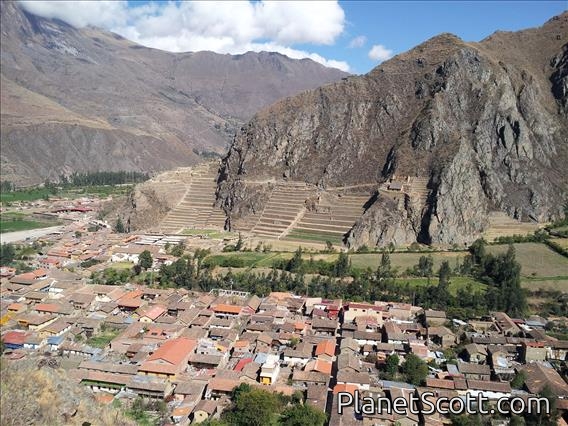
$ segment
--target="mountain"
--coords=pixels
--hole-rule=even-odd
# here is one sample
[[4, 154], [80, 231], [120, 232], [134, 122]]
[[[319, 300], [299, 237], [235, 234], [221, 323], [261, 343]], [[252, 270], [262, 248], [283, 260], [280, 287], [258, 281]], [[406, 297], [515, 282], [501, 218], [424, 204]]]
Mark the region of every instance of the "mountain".
[[181, 53], [177, 54], [143, 47], [112, 33], [93, 28], [77, 29], [59, 20], [42, 18], [25, 12], [14, 2], [1, 2], [1, 89], [2, 121], [1, 158], [2, 178], [24, 184], [38, 183], [47, 178], [58, 178], [60, 174], [88, 170], [159, 170], [200, 162], [200, 154], [212, 152], [224, 154], [236, 129], [257, 111], [281, 98], [345, 77], [346, 73], [323, 66], [309, 59], [295, 60], [276, 53], [248, 53], [241, 55], [222, 55], [209, 52]]
[[407, 243], [467, 244], [488, 228], [490, 212], [504, 212], [514, 219], [543, 222], [560, 217], [568, 196], [568, 12], [551, 19], [541, 27], [517, 32], [497, 32], [478, 43], [465, 42], [452, 34], [442, 34], [382, 64], [364, 76], [356, 76], [280, 101], [259, 113], [239, 132], [221, 166], [217, 200], [229, 216], [229, 223], [235, 223], [263, 209], [273, 181], [298, 181], [314, 185], [322, 191], [332, 188], [372, 184], [385, 189], [385, 183], [425, 182], [423, 203], [414, 201], [412, 192], [401, 197], [388, 190], [378, 190], [365, 206], [365, 210], [347, 235], [346, 242], [352, 247]]

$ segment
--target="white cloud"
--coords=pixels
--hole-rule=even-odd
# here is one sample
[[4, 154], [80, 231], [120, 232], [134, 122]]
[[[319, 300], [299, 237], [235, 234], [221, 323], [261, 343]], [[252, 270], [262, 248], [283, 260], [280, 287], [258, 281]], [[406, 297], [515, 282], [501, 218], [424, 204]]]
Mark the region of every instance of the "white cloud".
[[349, 67], [346, 62], [327, 59], [315, 53], [296, 49], [292, 46], [299, 44], [332, 45], [345, 28], [345, 13], [337, 1], [259, 1], [231, 1], [215, 2], [211, 1], [152, 3], [130, 7], [126, 1], [22, 1], [23, 7], [31, 13], [41, 16], [60, 19], [76, 27], [91, 25], [108, 29], [142, 45], [174, 52], [208, 50], [220, 53], [243, 53], [249, 50], [257, 51], [264, 50], [276, 51], [294, 58], [310, 58], [320, 63], [347, 71]]
[[378, 44], [379, 45], [373, 45], [369, 52], [368, 53], [369, 58], [375, 61], [381, 62], [385, 61], [389, 59], [393, 56], [393, 51], [389, 49], [382, 45]]
[[360, 48], [364, 46], [367, 41], [367, 37], [362, 35], [356, 37], [351, 40], [348, 46], [350, 48]]

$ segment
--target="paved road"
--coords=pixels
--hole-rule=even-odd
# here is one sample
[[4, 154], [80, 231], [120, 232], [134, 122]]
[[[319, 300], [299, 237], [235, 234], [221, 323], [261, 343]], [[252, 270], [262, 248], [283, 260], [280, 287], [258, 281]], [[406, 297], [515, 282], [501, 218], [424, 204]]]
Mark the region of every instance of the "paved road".
[[25, 240], [28, 238], [32, 239], [44, 236], [49, 234], [55, 232], [62, 230], [65, 226], [55, 226], [51, 227], [29, 230], [25, 231], [20, 231], [4, 233], [0, 234], [0, 239], [2, 243], [11, 243]]

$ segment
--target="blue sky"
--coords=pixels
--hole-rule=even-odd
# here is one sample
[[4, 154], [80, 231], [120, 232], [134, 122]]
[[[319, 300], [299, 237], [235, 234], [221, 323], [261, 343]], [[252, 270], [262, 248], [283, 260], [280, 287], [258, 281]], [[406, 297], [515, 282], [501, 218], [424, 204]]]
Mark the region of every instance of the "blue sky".
[[[345, 32], [334, 46], [327, 46], [314, 49], [320, 54], [347, 61], [355, 72], [363, 73], [368, 71], [377, 65], [367, 55], [371, 45], [380, 44], [397, 53], [401, 53], [442, 32], [450, 32], [467, 41], [478, 41], [498, 30], [512, 31], [541, 25], [553, 16], [562, 12], [568, 8], [568, 1], [504, 1], [500, 2], [488, 1], [444, 1], [428, 2], [424, 1], [402, 2], [387, 1], [377, 2], [348, 1], [340, 3], [345, 12], [347, 21]], [[361, 49], [346, 48], [352, 38], [362, 35], [367, 38], [367, 43]]]
[[357, 74], [366, 73], [381, 62], [418, 44], [442, 32], [452, 32], [467, 41], [479, 41], [497, 30], [517, 30], [541, 25], [550, 18], [568, 9], [568, 1], [315, 1], [249, 1], [223, 2], [203, 1], [191, 2], [121, 1], [34, 1], [21, 3], [29, 12], [45, 17], [61, 19], [77, 27], [90, 25], [107, 29], [143, 45], [174, 52], [209, 50], [221, 53], [239, 54], [248, 51], [277, 51], [293, 58], [310, 58], [325, 65], [339, 68]]

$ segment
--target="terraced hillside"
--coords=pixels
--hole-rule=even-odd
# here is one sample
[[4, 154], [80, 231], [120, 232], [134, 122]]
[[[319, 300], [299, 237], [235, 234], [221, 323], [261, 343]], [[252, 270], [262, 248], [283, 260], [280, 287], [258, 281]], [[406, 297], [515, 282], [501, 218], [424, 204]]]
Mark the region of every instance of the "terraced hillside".
[[533, 222], [522, 222], [512, 218], [503, 212], [494, 211], [489, 213], [489, 228], [483, 233], [483, 237], [488, 241], [494, 241], [496, 238], [501, 237], [515, 235], [527, 235], [532, 233], [538, 229], [539, 225]]
[[343, 194], [331, 191], [320, 195], [317, 205], [314, 209], [305, 212], [301, 219], [292, 228], [285, 238], [290, 240], [327, 241], [337, 244], [341, 244], [344, 236], [351, 228], [364, 211], [364, 205], [370, 199], [370, 194]]
[[185, 188], [185, 194], [179, 203], [166, 216], [161, 225], [161, 231], [165, 233], [181, 233], [185, 229], [223, 229], [225, 222], [225, 216], [222, 210], [214, 207], [215, 198], [216, 182], [218, 167], [217, 162], [211, 162], [194, 167], [186, 178], [187, 184]]
[[290, 230], [302, 217], [306, 210], [306, 201], [311, 197], [315, 195], [315, 188], [306, 185], [302, 183], [286, 182], [277, 184], [271, 193], [270, 198], [258, 220], [252, 228], [252, 233], [256, 235], [266, 237], [278, 239], [287, 235]]

